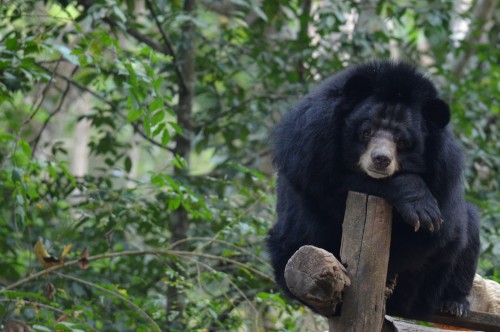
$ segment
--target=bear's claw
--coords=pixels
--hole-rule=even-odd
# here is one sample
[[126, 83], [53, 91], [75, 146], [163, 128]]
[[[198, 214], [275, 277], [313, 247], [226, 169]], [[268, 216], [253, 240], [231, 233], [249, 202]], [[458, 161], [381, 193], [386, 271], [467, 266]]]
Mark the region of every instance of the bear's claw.
[[470, 305], [469, 303], [466, 299], [464, 302], [452, 301], [446, 301], [442, 303], [441, 304], [440, 312], [445, 312], [457, 317], [466, 317], [468, 314], [470, 310]]

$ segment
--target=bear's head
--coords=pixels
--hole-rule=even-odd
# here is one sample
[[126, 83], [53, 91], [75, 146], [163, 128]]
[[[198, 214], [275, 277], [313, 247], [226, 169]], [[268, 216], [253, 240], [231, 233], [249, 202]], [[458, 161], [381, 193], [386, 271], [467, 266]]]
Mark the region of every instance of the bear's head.
[[344, 89], [345, 96], [357, 100], [346, 114], [342, 128], [342, 157], [344, 165], [352, 171], [364, 173], [373, 178], [379, 179], [389, 177], [399, 172], [424, 173], [426, 165], [426, 138], [443, 130], [450, 121], [450, 111], [448, 105], [435, 95], [435, 90], [421, 91], [426, 85], [414, 86], [410, 89], [411, 95], [407, 92], [404, 85], [399, 86], [386, 83], [379, 88], [370, 76], [356, 75], [347, 80]]

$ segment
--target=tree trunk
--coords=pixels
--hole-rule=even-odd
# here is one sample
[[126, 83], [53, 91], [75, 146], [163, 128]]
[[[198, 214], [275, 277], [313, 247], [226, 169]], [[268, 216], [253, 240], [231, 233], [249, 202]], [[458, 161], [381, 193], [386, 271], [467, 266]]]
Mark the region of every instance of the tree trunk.
[[[179, 98], [177, 112], [177, 123], [183, 130], [183, 135], [177, 135], [175, 139], [175, 155], [184, 159], [188, 165], [187, 169], [181, 169], [175, 168], [174, 173], [177, 175], [187, 175], [189, 172], [189, 165], [192, 140], [191, 141], [192, 129], [192, 109], [194, 97], [195, 73], [195, 26], [192, 21], [187, 20], [182, 27], [182, 32], [179, 49], [177, 50], [176, 57], [180, 70], [180, 76], [178, 80], [179, 92]], [[172, 236], [171, 243], [175, 243], [186, 238], [188, 229], [190, 224], [188, 213], [181, 205], [178, 210], [173, 213], [170, 222]], [[180, 323], [184, 309], [184, 298], [182, 293], [174, 286], [169, 286], [167, 290], [167, 307], [166, 305], [167, 317], [173, 310], [179, 313], [177, 317]], [[184, 0], [184, 8], [185, 15], [193, 16], [196, 8], [195, 0]], [[180, 273], [178, 266], [175, 265], [171, 268]], [[185, 244], [181, 243], [177, 248], [182, 250]]]

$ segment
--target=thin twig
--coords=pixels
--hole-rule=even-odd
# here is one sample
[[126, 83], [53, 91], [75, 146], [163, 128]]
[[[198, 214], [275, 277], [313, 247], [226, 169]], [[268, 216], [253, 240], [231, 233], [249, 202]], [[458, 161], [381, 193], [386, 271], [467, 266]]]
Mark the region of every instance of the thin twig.
[[[172, 56], [170, 53], [168, 48], [163, 45], [158, 43], [153, 39], [141, 33], [133, 28], [126, 26], [126, 32], [133, 36], [137, 40], [147, 45], [156, 51], [166, 55]], [[116, 28], [120, 28], [120, 25], [113, 19], [109, 17], [106, 17], [102, 20], [109, 25]]]
[[172, 244], [169, 248], [173, 248], [178, 245], [186, 242], [197, 241], [207, 241], [200, 246], [196, 247], [196, 250], [199, 251], [204, 248], [208, 245], [212, 243], [216, 243], [224, 245], [238, 250], [254, 258], [260, 263], [264, 265], [270, 269], [272, 268], [270, 264], [266, 261], [259, 257], [255, 254], [239, 246], [230, 243], [226, 241], [220, 240], [216, 238], [220, 233], [218, 233], [213, 237], [191, 237], [179, 240]]
[[186, 89], [186, 83], [184, 77], [180, 68], [179, 67], [178, 62], [173, 45], [168, 35], [162, 27], [159, 21], [156, 13], [155, 13], [153, 5], [150, 0], [146, 0], [146, 4], [154, 19], [158, 29], [159, 30], [165, 45], [169, 51], [169, 54], [172, 58], [179, 81], [183, 89]]
[[46, 68], [46, 71], [51, 74], [49, 81], [44, 88], [42, 92], [42, 96], [41, 99], [36, 107], [34, 111], [32, 111], [30, 115], [23, 123], [21, 128], [28, 124], [35, 116], [38, 112], [39, 111], [44, 100], [45, 100], [46, 94], [52, 83], [54, 78], [56, 75], [57, 70], [61, 61], [62, 57], [60, 57], [57, 62], [53, 70], [50, 70]]
[[[67, 315], [67, 313], [62, 310], [52, 306], [45, 304], [37, 302], [24, 299], [23, 298], [23, 302], [26, 304], [27, 304], [44, 308], [58, 313], [59, 314], [63, 315]], [[17, 298], [2, 298], [4, 299], [0, 299], [0, 302], [10, 302], [17, 301]]]
[[246, 110], [245, 105], [251, 102], [255, 101], [259, 99], [266, 99], [274, 101], [278, 101], [280, 100], [289, 98], [288, 96], [282, 95], [264, 95], [262, 96], [253, 96], [240, 102], [240, 104], [232, 107], [219, 113], [215, 115], [211, 118], [198, 125], [194, 128], [194, 131], [198, 131], [202, 129], [215, 123], [222, 118], [231, 115], [235, 115]]
[[[48, 125], [51, 119], [58, 113], [62, 110], [62, 107], [70, 90], [71, 86], [70, 82], [66, 82], [66, 87], [63, 93], [58, 106], [57, 107], [52, 113], [50, 113], [46, 120], [44, 122], [39, 132], [33, 141], [32, 146], [32, 150], [34, 154], [36, 150], [42, 134]], [[75, 66], [70, 75], [71, 78], [76, 72], [79, 68], [78, 66]]]

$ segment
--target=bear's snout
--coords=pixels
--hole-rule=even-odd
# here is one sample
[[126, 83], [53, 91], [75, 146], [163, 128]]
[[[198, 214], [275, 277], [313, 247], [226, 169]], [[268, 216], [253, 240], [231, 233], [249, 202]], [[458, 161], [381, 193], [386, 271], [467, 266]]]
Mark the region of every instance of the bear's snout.
[[392, 161], [392, 156], [389, 151], [381, 150], [375, 150], [377, 151], [372, 151], [371, 156], [372, 161], [374, 165], [377, 169], [382, 170], [388, 167]]
[[397, 159], [397, 149], [392, 134], [384, 131], [385, 132], [376, 132], [374, 136], [370, 140], [364, 153], [360, 157], [358, 164], [362, 170], [368, 175], [373, 178], [379, 179], [391, 176], [400, 169]]

